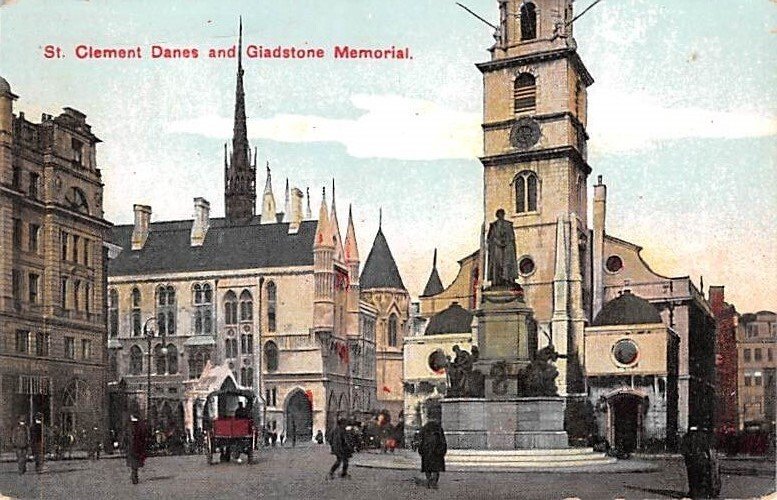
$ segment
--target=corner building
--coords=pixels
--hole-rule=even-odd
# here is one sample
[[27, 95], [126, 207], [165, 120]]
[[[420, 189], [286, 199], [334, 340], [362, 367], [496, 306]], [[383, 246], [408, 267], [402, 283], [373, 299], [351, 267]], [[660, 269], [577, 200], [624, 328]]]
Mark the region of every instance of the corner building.
[[[6, 440], [20, 415], [30, 421], [35, 413], [42, 413], [45, 425], [54, 426], [78, 436], [96, 426], [104, 431], [107, 421], [105, 390], [105, 269], [108, 251], [104, 243], [112, 225], [103, 218], [102, 200], [103, 187], [96, 159], [96, 146], [100, 141], [93, 133], [84, 113], [66, 107], [59, 116], [43, 114], [40, 123], [29, 121], [22, 112], [14, 116], [12, 106], [16, 98], [6, 80], [0, 77], [0, 250], [0, 433]], [[77, 439], [75, 446], [86, 445]]]

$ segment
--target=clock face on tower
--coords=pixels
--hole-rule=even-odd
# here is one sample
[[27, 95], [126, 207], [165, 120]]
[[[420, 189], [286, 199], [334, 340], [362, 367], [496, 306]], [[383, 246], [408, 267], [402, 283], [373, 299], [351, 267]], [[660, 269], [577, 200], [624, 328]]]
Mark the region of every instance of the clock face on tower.
[[67, 192], [65, 196], [65, 200], [70, 209], [83, 213], [88, 213], [88, 204], [85, 196], [82, 190], [75, 186], [70, 188]]
[[539, 141], [540, 135], [540, 128], [538, 123], [533, 119], [526, 117], [522, 117], [516, 121], [510, 133], [510, 143], [515, 147], [519, 149], [527, 149], [533, 146]]

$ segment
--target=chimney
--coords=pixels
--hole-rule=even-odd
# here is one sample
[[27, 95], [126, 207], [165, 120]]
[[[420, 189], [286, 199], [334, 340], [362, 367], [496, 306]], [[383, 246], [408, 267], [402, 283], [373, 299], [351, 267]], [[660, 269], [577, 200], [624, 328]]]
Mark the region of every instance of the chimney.
[[291, 191], [290, 208], [289, 225], [288, 234], [295, 234], [299, 231], [300, 224], [303, 218], [303, 198], [304, 196], [301, 190], [295, 187]]
[[196, 197], [194, 200], [194, 206], [195, 212], [190, 237], [191, 246], [202, 246], [209, 228], [209, 212], [210, 206], [208, 201], [201, 197]]
[[136, 204], [133, 206], [134, 212], [134, 227], [131, 242], [132, 250], [141, 250], [144, 246], [148, 237], [150, 221], [152, 210], [150, 206], [144, 205]]

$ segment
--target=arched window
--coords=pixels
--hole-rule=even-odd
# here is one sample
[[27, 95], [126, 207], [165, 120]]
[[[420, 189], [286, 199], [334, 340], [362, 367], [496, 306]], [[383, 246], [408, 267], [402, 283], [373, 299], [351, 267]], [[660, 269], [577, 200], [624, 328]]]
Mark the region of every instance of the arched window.
[[178, 373], [178, 353], [177, 349], [174, 344], [168, 344], [167, 349], [167, 373], [173, 375]]
[[237, 348], [237, 339], [233, 338], [226, 338], [225, 341], [225, 358], [236, 358], [238, 353]]
[[536, 107], [536, 80], [534, 76], [528, 73], [521, 73], [516, 78], [514, 82], [514, 110], [515, 114], [535, 111]]
[[171, 286], [160, 286], [157, 290], [157, 334], [162, 335], [174, 335], [176, 331], [176, 304], [175, 289]]
[[522, 171], [514, 178], [515, 187], [516, 209], [516, 213], [534, 212], [537, 211], [538, 189], [538, 179], [535, 173], [530, 171]]
[[239, 310], [240, 314], [240, 321], [251, 321], [252, 319], [253, 304], [252, 297], [251, 293], [247, 290], [243, 290], [240, 295], [240, 306]]
[[133, 288], [132, 293], [132, 310], [131, 314], [132, 330], [132, 336], [140, 336], [142, 327], [141, 314], [140, 305], [141, 307], [141, 296], [140, 292], [138, 288]]
[[110, 380], [116, 380], [118, 377], [118, 361], [116, 352], [112, 349], [109, 354], [109, 361], [108, 366], [109, 366], [108, 370], [109, 372]]
[[279, 362], [278, 357], [278, 348], [274, 341], [267, 341], [264, 346], [265, 366], [267, 371], [272, 372], [277, 370]]
[[388, 323], [388, 346], [393, 347], [397, 347], [397, 337], [398, 323], [396, 315], [392, 313], [389, 318]]
[[129, 371], [131, 375], [140, 375], [143, 370], [143, 354], [141, 350], [138, 346], [133, 346], [130, 350], [130, 356]]
[[189, 379], [195, 379], [200, 377], [204, 369], [205, 365], [209, 359], [209, 353], [201, 351], [198, 351], [190, 355], [188, 363], [189, 363]]
[[108, 297], [108, 309], [109, 319], [108, 323], [109, 333], [109, 337], [114, 338], [118, 337], [119, 321], [119, 309], [118, 311], [119, 297], [116, 289], [110, 289]]
[[276, 286], [274, 282], [270, 281], [267, 285], [267, 314], [268, 332], [275, 332], [276, 330], [277, 295], [277, 291]]
[[523, 4], [520, 9], [521, 39], [522, 41], [529, 40], [537, 39], [537, 22], [536, 7], [533, 3], [529, 2]]
[[208, 335], [212, 334], [212, 289], [210, 284], [206, 283], [200, 284], [194, 284], [192, 291], [193, 295], [193, 303], [194, 307], [193, 316], [194, 333], [198, 335], [204, 334]]
[[160, 344], [157, 344], [154, 348], [154, 353], [156, 373], [157, 375], [161, 375], [166, 374], [167, 368], [167, 362], [166, 355], [164, 351], [164, 347]]
[[253, 387], [253, 368], [247, 367], [242, 367], [241, 370], [241, 385], [245, 387]]
[[229, 291], [225, 294], [224, 303], [224, 312], [225, 324], [230, 325], [237, 323], [237, 297], [234, 292]]
[[252, 333], [249, 329], [248, 331], [244, 331], [241, 335], [241, 350], [242, 354], [253, 354], [253, 337]]

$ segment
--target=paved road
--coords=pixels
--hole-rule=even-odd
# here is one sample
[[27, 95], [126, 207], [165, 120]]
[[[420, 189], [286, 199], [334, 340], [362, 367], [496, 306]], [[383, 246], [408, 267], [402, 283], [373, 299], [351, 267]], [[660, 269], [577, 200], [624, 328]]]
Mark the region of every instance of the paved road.
[[[584, 499], [633, 498], [681, 498], [686, 490], [684, 467], [679, 459], [660, 460], [662, 472], [651, 473], [596, 474], [528, 473], [443, 473], [439, 491], [427, 490], [414, 483], [414, 477], [421, 475], [407, 471], [353, 468], [352, 479], [325, 480], [326, 471], [334, 459], [323, 446], [292, 449], [274, 449], [262, 454], [258, 464], [252, 465], [231, 463], [207, 466], [203, 457], [195, 456], [150, 458], [141, 473], [141, 484], [133, 486], [123, 460], [109, 459], [93, 462], [83, 460], [47, 463], [47, 471], [39, 475], [29, 472], [22, 477], [17, 474], [13, 463], [0, 463], [0, 494], [16, 498], [58, 498], [70, 500], [113, 498], [180, 498], [185, 499], [266, 498], [318, 500], [339, 498], [376, 500], [380, 499], [467, 498], [492, 500], [501, 498], [544, 499], [576, 497]], [[751, 498], [774, 492], [774, 477], [766, 466], [753, 467], [747, 464], [737, 464], [738, 468], [723, 476], [723, 496], [729, 498]]]

